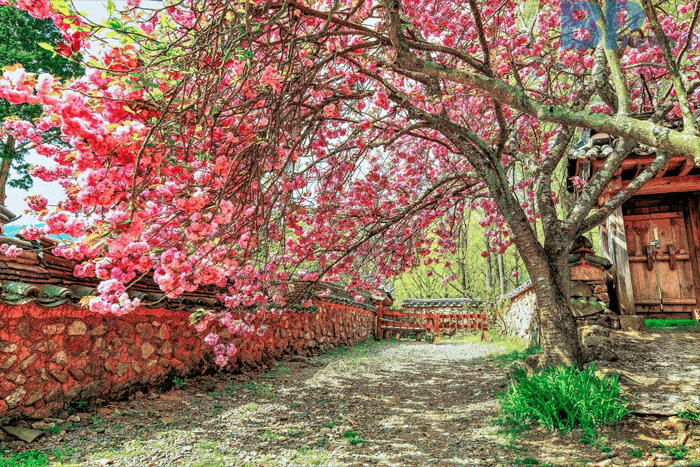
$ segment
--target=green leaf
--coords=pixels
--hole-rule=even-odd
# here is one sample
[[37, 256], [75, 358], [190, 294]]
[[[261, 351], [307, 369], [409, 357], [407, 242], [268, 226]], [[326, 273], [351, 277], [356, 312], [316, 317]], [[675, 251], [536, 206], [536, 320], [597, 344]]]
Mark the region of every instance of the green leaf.
[[70, 16], [71, 15], [71, 11], [66, 1], [64, 0], [51, 0], [51, 5], [62, 14], [66, 16]]
[[108, 0], [107, 2], [106, 9], [110, 16], [112, 15], [116, 8], [115, 4], [114, 4], [113, 0]]
[[42, 48], [51, 52], [55, 53], [55, 51], [54, 47], [47, 43], [43, 42], [39, 42], [37, 45]]

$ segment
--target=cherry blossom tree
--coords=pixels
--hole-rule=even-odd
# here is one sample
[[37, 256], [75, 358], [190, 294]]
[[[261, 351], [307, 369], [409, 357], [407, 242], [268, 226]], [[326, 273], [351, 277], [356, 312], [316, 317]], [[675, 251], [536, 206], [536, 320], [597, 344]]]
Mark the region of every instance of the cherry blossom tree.
[[[601, 222], [665, 165], [669, 153], [700, 161], [700, 143], [693, 113], [700, 78], [693, 38], [700, 2], [681, 2], [674, 11], [643, 0], [644, 25], [626, 23], [624, 12], [585, 2], [571, 13], [575, 20], [590, 18], [589, 26], [563, 35], [561, 2], [366, 0], [273, 1], [186, 0], [148, 9], [135, 0], [102, 24], [91, 24], [63, 0], [15, 1], [34, 16], [52, 18], [67, 40], [53, 48], [68, 59], [81, 50], [90, 70], [85, 78], [66, 83], [16, 70], [6, 72], [0, 83], [0, 96], [12, 103], [43, 103], [45, 112], [35, 127], [17, 119], [5, 124], [5, 132], [20, 141], [34, 141], [37, 151], [59, 163], [57, 169], [35, 169], [34, 176], [61, 181], [68, 199], [54, 207], [39, 196], [32, 201], [47, 227], [25, 231], [25, 237], [65, 233], [82, 239], [59, 253], [82, 262], [75, 273], [100, 278], [99, 296], [89, 302], [93, 312], [126, 313], [139, 302], [128, 297], [130, 283], [150, 275], [169, 296], [213, 285], [227, 292], [219, 294], [232, 311], [246, 306], [262, 314], [288, 305], [292, 281], [343, 281], [351, 289], [370, 287], [421, 262], [441, 261], [441, 253], [455, 250], [456, 229], [467, 211], [479, 207], [486, 215], [483, 223], [493, 234], [493, 253], [515, 244], [530, 275], [539, 301], [544, 348], [550, 363], [583, 361], [570, 306], [566, 260], [571, 241]], [[551, 178], [581, 128], [591, 128], [618, 137], [619, 144], [567, 213], [559, 211]], [[631, 184], [597, 210], [591, 210], [609, 180], [632, 150], [640, 143], [658, 149], [658, 156]], [[227, 312], [203, 317], [223, 321], [238, 335], [252, 335], [256, 326]], [[39, 133], [57, 127], [70, 147], [42, 144]], [[221, 364], [236, 351], [211, 337]], [[650, 38], [644, 48], [629, 46], [629, 38]], [[668, 129], [663, 122], [677, 118], [683, 121], [682, 129]], [[539, 216], [542, 227], [539, 238], [532, 225]], [[637, 118], [635, 112], [649, 112], [650, 118]]]

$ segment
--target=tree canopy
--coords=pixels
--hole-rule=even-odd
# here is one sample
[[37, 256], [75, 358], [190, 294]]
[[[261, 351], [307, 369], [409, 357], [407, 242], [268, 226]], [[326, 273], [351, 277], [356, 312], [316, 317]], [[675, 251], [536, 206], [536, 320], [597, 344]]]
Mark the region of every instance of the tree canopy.
[[[83, 67], [79, 62], [66, 60], [65, 58], [39, 46], [40, 42], [52, 44], [62, 40], [62, 34], [50, 19], [39, 19], [22, 10], [6, 5], [0, 5], [0, 68], [21, 64], [26, 71], [32, 73], [48, 73], [57, 78], [68, 79], [84, 74]], [[18, 188], [28, 189], [33, 184], [29, 172], [29, 165], [24, 162], [25, 149], [21, 146], [16, 148], [13, 139], [2, 138], [0, 142], [0, 149], [3, 159], [0, 183], [3, 202], [5, 183]], [[0, 99], [0, 122], [11, 116], [26, 121], [31, 121], [41, 116], [42, 109], [40, 105], [21, 104], [15, 105], [4, 99]], [[18, 178], [9, 179], [9, 171], [10, 165], [17, 172]]]
[[[140, 9], [136, 0], [120, 13], [108, 2], [112, 18], [93, 25], [61, 0], [19, 5], [35, 16], [54, 18], [66, 40], [54, 50], [69, 57], [82, 49], [90, 70], [85, 78], [59, 86], [46, 74], [35, 77], [22, 70], [8, 70], [0, 82], [0, 96], [13, 103], [43, 103], [46, 107], [38, 129], [59, 128], [70, 148], [45, 144], [20, 121], [11, 122], [7, 131], [19, 140], [35, 142], [37, 151], [59, 162], [58, 169], [36, 169], [35, 175], [63, 183], [69, 199], [52, 209], [38, 196], [33, 205], [47, 224], [43, 230], [31, 229], [24, 236], [65, 233], [84, 239], [60, 253], [83, 262], [76, 272], [101, 279], [100, 294], [89, 303], [93, 311], [123, 313], [138, 305], [126, 292], [129, 283], [148, 273], [171, 296], [209, 285], [227, 288], [221, 296], [232, 309], [255, 306], [261, 312], [285, 305], [293, 279], [343, 281], [350, 287], [370, 287], [421, 262], [441, 261], [441, 253], [456, 249], [456, 230], [468, 209], [483, 209], [497, 251], [515, 243], [535, 286], [541, 311], [545, 348], [553, 361], [582, 361], [569, 304], [566, 256], [572, 240], [599, 223], [661, 169], [670, 153], [700, 161], [700, 141], [693, 112], [700, 77], [693, 39], [700, 3], [680, 2], [671, 9], [643, 0], [644, 24], [620, 21], [625, 15], [601, 6], [585, 27], [574, 28], [572, 40], [583, 48], [563, 48], [571, 19], [563, 15], [561, 2], [419, 1], [187, 1]], [[566, 213], [560, 211], [551, 178], [582, 129], [596, 129], [616, 137], [615, 150]], [[638, 144], [657, 148], [657, 158], [627, 187], [597, 210], [591, 210], [611, 177]], [[629, 38], [655, 38], [642, 47], [630, 47]], [[226, 313], [218, 317], [238, 331], [244, 328]], [[538, 216], [542, 221], [542, 241], [531, 227]], [[619, 48], [606, 48], [613, 41], [608, 23], [614, 25]], [[576, 9], [570, 14], [577, 22], [589, 14]], [[663, 124], [681, 118], [680, 130]], [[84, 41], [93, 41], [89, 52], [81, 48]]]

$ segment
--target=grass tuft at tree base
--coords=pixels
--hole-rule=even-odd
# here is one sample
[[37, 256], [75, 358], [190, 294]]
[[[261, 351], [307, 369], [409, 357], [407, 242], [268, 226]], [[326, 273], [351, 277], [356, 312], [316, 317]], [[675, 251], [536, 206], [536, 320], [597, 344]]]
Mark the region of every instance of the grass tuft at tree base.
[[629, 412], [616, 376], [602, 379], [595, 375], [593, 363], [582, 370], [572, 367], [551, 367], [529, 377], [522, 368], [515, 369], [509, 376], [511, 384], [507, 391], [500, 395], [500, 424], [513, 428], [526, 427], [528, 423], [537, 423], [551, 432], [557, 430], [565, 434], [578, 427], [584, 431], [584, 442], [595, 439], [597, 427], [614, 423], [622, 419]]

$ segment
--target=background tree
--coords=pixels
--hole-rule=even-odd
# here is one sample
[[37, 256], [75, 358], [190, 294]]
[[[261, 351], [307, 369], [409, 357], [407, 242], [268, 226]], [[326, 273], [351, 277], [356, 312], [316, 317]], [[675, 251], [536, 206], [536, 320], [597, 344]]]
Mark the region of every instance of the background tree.
[[[79, 61], [71, 61], [39, 46], [39, 43], [53, 44], [63, 40], [62, 34], [50, 19], [39, 19], [32, 17], [29, 13], [7, 5], [0, 5], [0, 68], [20, 64], [29, 73], [48, 73], [58, 78], [67, 79], [82, 75], [85, 71]], [[24, 160], [28, 148], [27, 144], [17, 144], [13, 136], [9, 135], [0, 140], [0, 204], [4, 204], [6, 197], [6, 185], [27, 190], [32, 186], [32, 179], [29, 173], [29, 165]], [[32, 121], [40, 117], [42, 113], [41, 105], [22, 104], [14, 105], [4, 99], [0, 99], [0, 123], [10, 116], [25, 121]], [[16, 178], [11, 178], [11, 168], [17, 173]]]
[[[84, 241], [59, 253], [85, 261], [77, 273], [96, 276], [103, 281], [90, 307], [98, 312], [128, 312], [135, 304], [125, 292], [129, 282], [149, 273], [170, 296], [210, 284], [229, 288], [224, 298], [231, 308], [255, 305], [260, 312], [285, 304], [291, 279], [336, 281], [350, 277], [347, 287], [371, 286], [415, 266], [426, 257], [456, 250], [455, 231], [475, 198], [496, 243], [516, 245], [538, 297], [543, 344], [549, 363], [583, 361], [569, 300], [567, 256], [572, 240], [596, 226], [662, 168], [672, 153], [700, 162], [700, 143], [693, 113], [700, 78], [697, 49], [691, 46], [700, 4], [681, 2], [675, 11], [644, 0], [646, 23], [640, 28], [619, 25], [620, 37], [654, 36], [648, 47], [616, 49], [601, 13], [596, 34], [560, 29], [562, 11], [559, 1], [533, 3], [429, 0], [248, 2], [191, 0], [158, 9], [131, 9], [105, 22], [124, 44], [87, 57], [97, 71], [65, 88], [56, 88], [40, 76], [36, 84], [20, 71], [6, 73], [0, 93], [13, 102], [40, 100], [49, 107], [41, 123], [61, 130], [74, 152], [39, 144], [36, 149], [60, 162], [60, 169], [43, 173], [65, 183], [68, 199], [57, 212], [43, 212], [48, 232], [84, 236]], [[558, 207], [552, 177], [583, 127], [605, 132], [617, 138], [614, 151], [565, 214]], [[625, 158], [640, 143], [658, 149], [657, 156], [627, 187], [594, 212], [592, 207]], [[62, 0], [31, 5], [32, 15], [65, 18], [63, 35], [71, 39], [105, 28], [79, 20]], [[237, 332], [251, 332], [225, 312], [218, 317]], [[684, 121], [681, 130], [664, 125], [675, 118]], [[18, 123], [12, 130], [36, 142]], [[584, 48], [561, 47], [572, 40]]]

